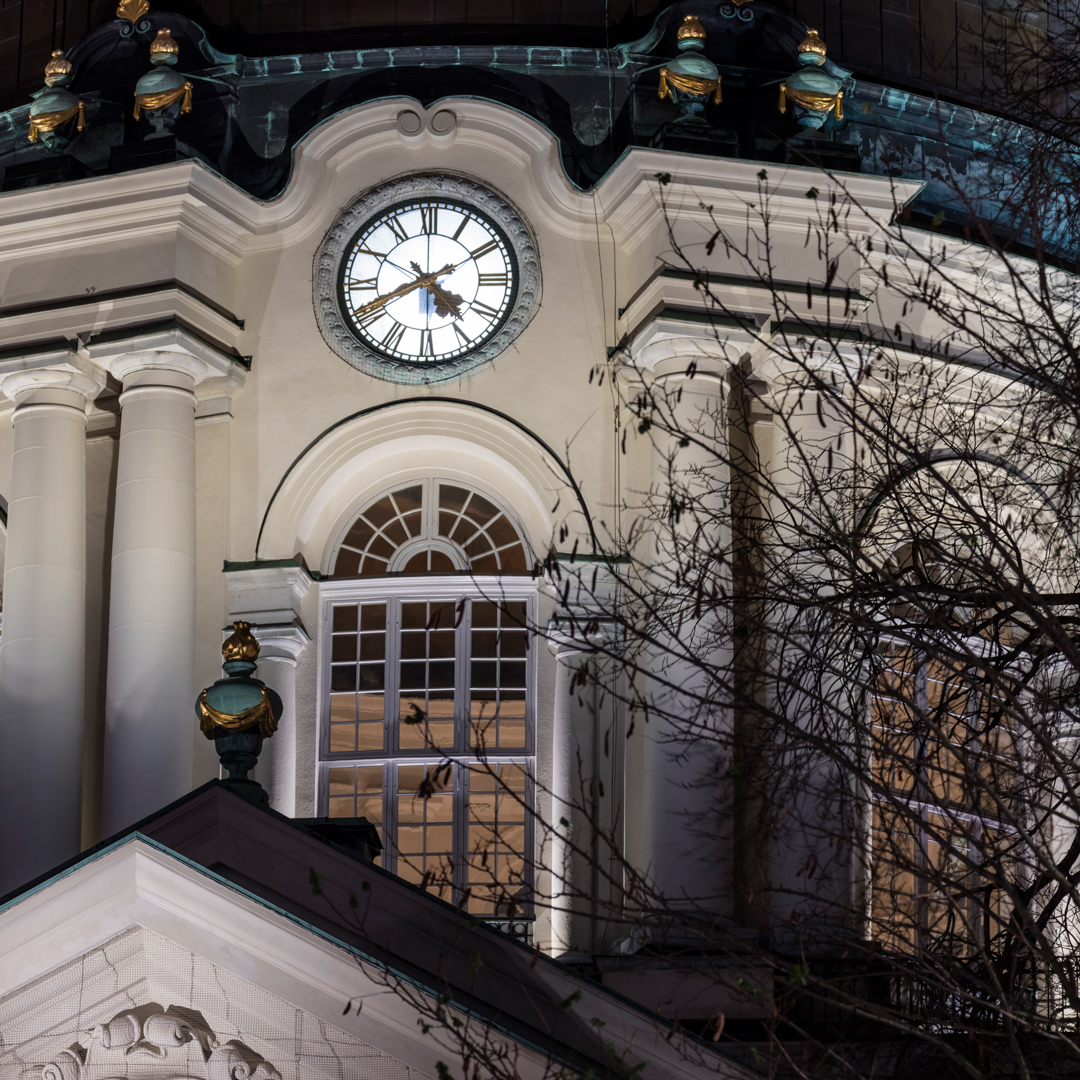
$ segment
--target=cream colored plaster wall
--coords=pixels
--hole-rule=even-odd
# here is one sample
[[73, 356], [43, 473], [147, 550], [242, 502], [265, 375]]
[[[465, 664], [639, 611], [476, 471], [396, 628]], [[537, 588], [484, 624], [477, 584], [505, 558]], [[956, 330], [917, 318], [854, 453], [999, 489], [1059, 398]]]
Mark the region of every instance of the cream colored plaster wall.
[[498, 189], [519, 206], [526, 219], [535, 224], [527, 188], [489, 159], [438, 154], [416, 163], [404, 147], [343, 176], [326, 197], [320, 224], [303, 243], [245, 265], [243, 298], [238, 313], [246, 320], [245, 347], [255, 358], [247, 387], [235, 403], [238, 477], [232, 559], [252, 559], [261, 515], [283, 474], [306, 445], [333, 424], [355, 412], [388, 402], [436, 396], [481, 403], [510, 415], [569, 460], [590, 505], [611, 504], [614, 409], [609, 389], [588, 381], [591, 367], [606, 364], [605, 312], [596, 241], [582, 243], [540, 226], [536, 231], [543, 272], [543, 301], [536, 317], [514, 345], [494, 363], [456, 381], [421, 388], [387, 383], [357, 371], [334, 354], [319, 335], [312, 304], [311, 275], [315, 252], [339, 211], [368, 187], [414, 167], [460, 170]]

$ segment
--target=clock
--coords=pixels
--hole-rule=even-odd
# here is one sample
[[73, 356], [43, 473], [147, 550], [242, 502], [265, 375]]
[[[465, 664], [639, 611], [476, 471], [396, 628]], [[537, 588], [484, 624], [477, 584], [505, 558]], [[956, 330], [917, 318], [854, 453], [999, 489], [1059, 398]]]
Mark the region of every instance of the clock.
[[317, 255], [315, 271], [315, 306], [322, 335], [336, 352], [354, 366], [382, 378], [406, 383], [427, 383], [454, 378], [502, 353], [531, 320], [539, 301], [539, 264], [531, 232], [505, 198], [466, 178], [444, 174], [422, 174], [391, 182], [362, 197], [338, 219]]

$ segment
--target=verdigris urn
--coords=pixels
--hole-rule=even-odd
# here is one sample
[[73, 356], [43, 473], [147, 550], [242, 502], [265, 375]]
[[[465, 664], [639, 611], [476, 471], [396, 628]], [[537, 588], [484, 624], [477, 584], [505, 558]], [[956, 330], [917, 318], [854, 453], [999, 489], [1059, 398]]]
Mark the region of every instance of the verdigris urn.
[[233, 632], [222, 646], [224, 676], [201, 693], [196, 704], [196, 714], [204, 735], [213, 740], [221, 762], [227, 773], [225, 783], [237, 793], [254, 802], [264, 804], [268, 802], [267, 792], [248, 775], [256, 765], [264, 740], [274, 735], [284, 707], [279, 695], [254, 676], [260, 648], [247, 622], [233, 622]]

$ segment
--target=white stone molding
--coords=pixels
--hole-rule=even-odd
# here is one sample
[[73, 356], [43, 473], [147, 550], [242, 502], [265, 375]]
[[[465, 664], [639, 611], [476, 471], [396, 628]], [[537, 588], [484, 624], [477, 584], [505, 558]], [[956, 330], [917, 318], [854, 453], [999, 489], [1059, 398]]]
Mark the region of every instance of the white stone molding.
[[70, 350], [58, 349], [33, 353], [26, 356], [0, 361], [0, 388], [5, 396], [17, 404], [36, 391], [68, 391], [84, 400], [84, 411], [105, 386], [106, 376], [102, 370]]
[[281, 1080], [280, 1072], [257, 1053], [238, 1040], [219, 1038], [200, 1015], [189, 1009], [163, 1009], [158, 1003], [148, 1003], [118, 1013], [109, 1021], [96, 1025], [84, 1033], [82, 1041], [73, 1044], [40, 1069], [40, 1080], [163, 1080], [267, 1080]]
[[403, 144], [416, 149], [434, 146], [448, 146], [452, 144], [457, 132], [457, 115], [451, 110], [437, 105], [427, 110], [416, 108], [405, 109], [397, 114], [397, 130]]
[[141, 334], [134, 330], [131, 336], [119, 340], [91, 341], [81, 350], [87, 357], [106, 369], [113, 377], [125, 383], [131, 376], [153, 371], [171, 371], [188, 374], [194, 386], [217, 376], [243, 380], [235, 360], [201, 338], [179, 327]]
[[[439, 475], [499, 493], [499, 502], [512, 510], [523, 531], [523, 537], [534, 553], [545, 553], [557, 524], [567, 523], [571, 529], [568, 544], [578, 538], [579, 550], [590, 551], [587, 523], [562, 465], [516, 425], [490, 412], [451, 402], [418, 401], [378, 410], [342, 424], [313, 445], [285, 477], [266, 514], [257, 554], [262, 559], [292, 558], [299, 551], [309, 566], [326, 573], [339, 534], [373, 496], [392, 485], [432, 472], [432, 461], [439, 462]], [[557, 518], [551, 512], [558, 505]]]
[[0, 387], [17, 403], [11, 419], [14, 427], [4, 584], [7, 629], [0, 652], [0, 892], [5, 892], [79, 852], [84, 711], [86, 600], [86, 427], [88, 403], [104, 385], [104, 374], [68, 352], [17, 358], [0, 363]]
[[291, 626], [306, 637], [302, 622], [303, 602], [314, 582], [306, 570], [291, 561], [284, 565], [271, 563], [265, 566], [247, 564], [237, 569], [229, 568], [226, 573], [230, 602], [229, 621], [246, 620], [255, 628], [263, 626]]
[[0, 313], [0, 348], [18, 347], [18, 343], [53, 340], [61, 336], [66, 339], [87, 341], [95, 335], [114, 332], [129, 327], [152, 325], [178, 319], [202, 336], [240, 353], [243, 340], [243, 327], [240, 321], [214, 307], [178, 283], [146, 285], [144, 291], [132, 292], [123, 289], [121, 295], [93, 294], [74, 301], [62, 298], [43, 308], [36, 304], [24, 311], [17, 310]]
[[[444, 172], [422, 172], [398, 178], [369, 191], [349, 205], [336, 219], [316, 254], [313, 266], [313, 303], [320, 333], [333, 351], [353, 367], [381, 379], [413, 385], [444, 382], [490, 362], [505, 351], [530, 323], [540, 304], [542, 287], [539, 255], [533, 233], [518, 210], [504, 196], [468, 176]], [[353, 332], [342, 308], [339, 280], [355, 236], [365, 223], [396, 203], [426, 197], [452, 200], [476, 207], [500, 228], [513, 251], [516, 275], [513, 301], [497, 330], [487, 341], [458, 358], [426, 363], [389, 358], [372, 351]]]
[[764, 348], [749, 331], [706, 322], [696, 319], [661, 316], [648, 321], [620, 351], [620, 375], [628, 379], [647, 373], [667, 373], [673, 370], [685, 370], [692, 363], [698, 372], [723, 375], [745, 355], [758, 353]]

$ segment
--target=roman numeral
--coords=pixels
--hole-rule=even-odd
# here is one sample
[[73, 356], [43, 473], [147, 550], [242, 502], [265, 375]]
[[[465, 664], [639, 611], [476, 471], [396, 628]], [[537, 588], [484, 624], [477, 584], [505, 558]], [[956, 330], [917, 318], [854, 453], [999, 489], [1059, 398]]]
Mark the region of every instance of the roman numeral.
[[360, 329], [367, 329], [379, 320], [386, 314], [382, 307], [379, 307], [358, 318], [357, 324]]
[[456, 241], [469, 223], [471, 219], [469, 215], [465, 215], [452, 237], [452, 239]]
[[371, 256], [380, 260], [384, 259], [387, 253], [373, 251], [367, 248], [362, 247], [357, 249], [357, 254], [361, 254]]
[[429, 205], [420, 207], [421, 217], [421, 228], [424, 233], [433, 234], [438, 232], [438, 207], [434, 205]]
[[393, 320], [390, 328], [384, 337], [380, 342], [380, 347], [388, 351], [396, 351], [406, 331], [406, 327], [395, 320]]
[[404, 241], [410, 238], [398, 218], [392, 218], [387, 220], [386, 225], [399, 241]]
[[419, 355], [434, 357], [435, 353], [431, 330], [420, 331], [421, 340], [420, 351]]
[[500, 274], [479, 274], [479, 287], [489, 286], [506, 287], [508, 283], [508, 274], [504, 273]]
[[485, 304], [475, 300], [471, 305], [472, 310], [493, 319], [498, 316], [499, 312]]
[[479, 259], [491, 251], [496, 249], [500, 246], [497, 240], [493, 239], [479, 248], [470, 252], [472, 259]]
[[347, 278], [345, 284], [346, 288], [353, 290], [357, 289], [364, 290], [373, 290], [377, 288], [377, 278], [373, 277], [366, 279], [359, 279]]
[[470, 344], [471, 340], [462, 330], [456, 321], [452, 324], [455, 332], [459, 339], [466, 345]]

